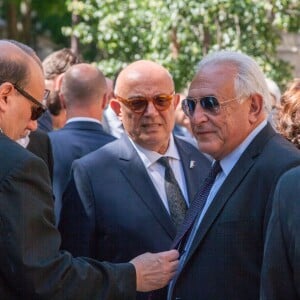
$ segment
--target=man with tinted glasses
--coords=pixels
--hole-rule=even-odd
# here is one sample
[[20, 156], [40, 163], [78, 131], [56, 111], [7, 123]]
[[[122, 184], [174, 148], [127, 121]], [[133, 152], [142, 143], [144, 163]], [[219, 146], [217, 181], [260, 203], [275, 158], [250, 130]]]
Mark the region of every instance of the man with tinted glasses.
[[135, 290], [146, 291], [163, 287], [170, 279], [174, 273], [178, 262], [178, 254], [177, 250], [154, 254], [147, 253], [135, 258], [129, 263], [120, 264], [102, 263], [86, 258], [73, 258], [69, 252], [59, 251], [60, 241], [60, 235], [54, 225], [54, 218], [51, 185], [46, 166], [42, 160], [23, 148], [14, 141], [20, 138], [26, 130], [34, 130], [37, 126], [36, 113], [41, 105], [45, 87], [42, 69], [37, 61], [17, 46], [7, 41], [0, 41], [0, 196], [0, 299], [75, 299], [107, 299], [111, 300], [124, 299], [130, 300], [135, 298]]
[[[174, 92], [174, 84], [171, 76], [166, 69], [154, 62], [141, 60], [133, 63], [120, 72], [115, 85], [115, 98], [111, 103], [115, 110], [120, 112], [126, 133], [123, 137], [74, 162], [72, 179], [64, 195], [59, 228], [62, 234], [62, 246], [76, 255], [83, 255], [115, 262], [124, 262], [137, 255], [146, 251], [154, 252], [169, 249], [172, 241], [190, 203], [206, 175], [209, 164], [206, 158], [190, 144], [172, 136], [175, 119], [175, 111], [180, 96]], [[165, 299], [166, 295], [164, 290], [152, 295], [151, 299]], [[164, 156], [171, 168], [157, 161]], [[149, 299], [149, 294], [139, 294], [137, 299]]]
[[[221, 165], [209, 192], [199, 194], [199, 198], [194, 200], [189, 210], [196, 213], [187, 233], [184, 228], [189, 224], [186, 219], [174, 244], [179, 245], [182, 252], [178, 273], [170, 284], [168, 299], [195, 299], [210, 300], [214, 299], [247, 300], [259, 299], [259, 290], [265, 230], [270, 213], [271, 201], [276, 183], [281, 174], [291, 167], [300, 164], [300, 152], [278, 135], [267, 122], [267, 107], [269, 92], [262, 72], [254, 60], [244, 54], [227, 51], [221, 51], [207, 56], [200, 62], [198, 70], [189, 88], [188, 96], [183, 102], [183, 109], [190, 119], [200, 149], [214, 158], [214, 165]], [[202, 209], [194, 210], [193, 203], [198, 203], [197, 199], [202, 199]]]

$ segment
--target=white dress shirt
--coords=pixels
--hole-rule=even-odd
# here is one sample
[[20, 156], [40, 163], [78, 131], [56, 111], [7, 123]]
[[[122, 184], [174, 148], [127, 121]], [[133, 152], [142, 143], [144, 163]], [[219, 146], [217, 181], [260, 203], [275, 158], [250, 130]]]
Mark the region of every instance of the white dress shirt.
[[163, 156], [169, 157], [169, 164], [173, 171], [175, 177], [181, 190], [187, 204], [188, 206], [189, 202], [186, 185], [183, 169], [178, 151], [175, 144], [173, 136], [171, 135], [169, 143], [169, 147], [164, 155], [162, 155], [154, 151], [148, 150], [135, 143], [132, 139], [129, 138], [137, 152], [143, 163], [163, 203], [169, 213], [169, 208], [164, 183], [164, 179], [165, 169], [166, 168], [156, 161]]

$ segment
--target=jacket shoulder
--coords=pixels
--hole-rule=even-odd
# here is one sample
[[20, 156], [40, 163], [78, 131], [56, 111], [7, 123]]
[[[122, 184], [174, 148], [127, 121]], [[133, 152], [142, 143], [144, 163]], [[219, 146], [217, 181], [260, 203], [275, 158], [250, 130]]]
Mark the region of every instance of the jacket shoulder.
[[0, 172], [0, 180], [2, 180], [7, 174], [11, 172], [11, 170], [16, 168], [23, 164], [26, 161], [31, 159], [35, 159], [40, 160], [36, 156], [29, 151], [25, 149], [21, 146], [15, 142], [4, 136], [0, 136], [0, 146], [1, 150], [0, 155], [0, 165], [1, 163]]

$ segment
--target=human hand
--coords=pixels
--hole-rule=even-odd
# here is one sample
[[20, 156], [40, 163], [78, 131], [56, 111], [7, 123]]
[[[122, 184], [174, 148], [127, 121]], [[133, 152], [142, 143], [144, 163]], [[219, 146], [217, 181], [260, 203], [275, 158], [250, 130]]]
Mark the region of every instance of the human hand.
[[135, 267], [136, 271], [136, 281], [137, 291], [144, 292], [150, 291], [162, 288], [168, 284], [175, 274], [178, 266], [179, 260], [179, 252], [176, 250], [167, 251], [158, 253], [146, 253], [136, 257], [130, 261]]

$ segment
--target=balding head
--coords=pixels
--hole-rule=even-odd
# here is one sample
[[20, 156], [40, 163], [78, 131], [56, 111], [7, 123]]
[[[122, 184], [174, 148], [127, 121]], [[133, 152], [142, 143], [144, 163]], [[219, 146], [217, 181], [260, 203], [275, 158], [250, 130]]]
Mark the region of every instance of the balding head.
[[0, 126], [5, 134], [12, 139], [17, 140], [23, 135], [25, 131], [31, 131], [36, 129], [37, 123], [35, 117], [35, 112], [37, 108], [36, 102], [40, 102], [43, 100], [44, 92], [44, 82], [43, 73], [37, 58], [26, 51], [21, 47], [9, 41], [4, 40], [0, 40]]
[[[155, 151], [164, 154], [168, 147], [170, 138], [175, 122], [175, 110], [179, 100], [179, 96], [174, 93], [174, 84], [170, 74], [163, 66], [151, 61], [142, 60], [133, 63], [122, 70], [117, 78], [115, 88], [115, 99], [110, 103], [114, 110], [121, 115], [122, 120], [125, 130], [134, 142], [148, 150]], [[137, 106], [142, 108], [140, 111]]]
[[21, 85], [25, 85], [27, 83], [27, 79], [29, 74], [28, 61], [26, 58], [27, 55], [20, 48], [8, 41], [0, 40], [0, 81], [7, 81], [17, 83]]
[[[174, 91], [174, 85], [172, 77], [168, 71], [163, 67], [157, 63], [151, 61], [145, 60], [141, 60], [133, 63], [124, 68], [119, 74], [117, 78], [114, 90], [116, 94], [121, 96], [122, 93], [128, 94], [134, 88], [141, 87], [147, 94], [147, 90], [152, 91], [156, 86], [159, 93], [165, 92], [169, 94]], [[163, 86], [166, 87], [162, 90]]]
[[102, 99], [107, 89], [105, 77], [101, 71], [98, 68], [86, 63], [82, 63], [73, 66], [65, 73], [62, 84], [61, 91], [67, 108], [74, 105], [80, 106], [84, 106], [100, 100], [98, 99]]

